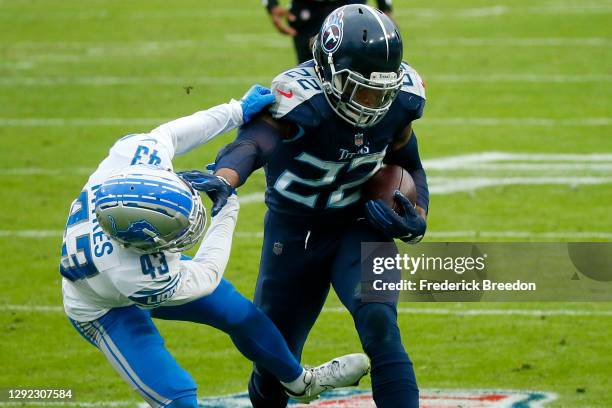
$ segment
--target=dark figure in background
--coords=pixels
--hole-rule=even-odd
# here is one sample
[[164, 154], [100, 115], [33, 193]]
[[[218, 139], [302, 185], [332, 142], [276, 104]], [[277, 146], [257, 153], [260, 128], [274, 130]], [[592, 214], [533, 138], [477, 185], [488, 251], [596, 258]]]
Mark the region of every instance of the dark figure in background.
[[[299, 63], [312, 59], [311, 40], [318, 32], [326, 17], [335, 9], [344, 5], [353, 4], [365, 4], [367, 1], [335, 0], [292, 0], [289, 9], [279, 4], [278, 0], [264, 0], [264, 4], [276, 29], [282, 34], [292, 36], [297, 57]], [[390, 16], [392, 9], [392, 0], [377, 0], [378, 9]]]

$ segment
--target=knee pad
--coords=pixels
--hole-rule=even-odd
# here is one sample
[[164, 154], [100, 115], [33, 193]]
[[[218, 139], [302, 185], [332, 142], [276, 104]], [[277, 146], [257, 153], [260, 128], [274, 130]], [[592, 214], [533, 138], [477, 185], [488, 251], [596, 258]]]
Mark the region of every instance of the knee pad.
[[179, 398], [174, 400], [168, 405], [165, 407], [170, 408], [198, 408], [198, 404], [197, 397], [194, 395], [190, 396], [188, 396]]

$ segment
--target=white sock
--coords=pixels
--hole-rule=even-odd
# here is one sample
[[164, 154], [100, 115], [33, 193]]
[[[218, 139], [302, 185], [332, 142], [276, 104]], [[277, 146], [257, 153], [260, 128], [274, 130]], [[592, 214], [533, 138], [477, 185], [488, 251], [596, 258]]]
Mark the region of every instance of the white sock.
[[302, 368], [302, 371], [298, 377], [294, 380], [290, 382], [281, 382], [282, 385], [294, 394], [298, 395], [303, 393], [307, 385], [305, 379], [306, 370]]

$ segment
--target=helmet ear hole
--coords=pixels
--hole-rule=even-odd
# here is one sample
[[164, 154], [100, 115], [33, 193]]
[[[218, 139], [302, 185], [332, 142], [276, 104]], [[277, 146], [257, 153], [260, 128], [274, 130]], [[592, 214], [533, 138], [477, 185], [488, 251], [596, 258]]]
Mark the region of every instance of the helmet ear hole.
[[367, 30], [364, 29], [363, 31], [363, 35], [362, 38], [363, 42], [367, 42]]

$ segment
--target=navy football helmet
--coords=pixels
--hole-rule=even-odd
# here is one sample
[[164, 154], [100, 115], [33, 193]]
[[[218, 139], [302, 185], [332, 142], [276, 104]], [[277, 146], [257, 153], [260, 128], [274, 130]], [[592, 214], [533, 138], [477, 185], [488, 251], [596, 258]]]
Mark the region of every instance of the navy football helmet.
[[402, 85], [404, 73], [401, 67], [403, 48], [399, 30], [389, 17], [379, 10], [360, 4], [354, 4], [341, 7], [333, 11], [326, 19], [313, 43], [313, 55], [317, 74], [322, 84], [327, 100], [337, 114], [352, 125], [360, 127], [371, 127], [382, 119], [397, 96]]

